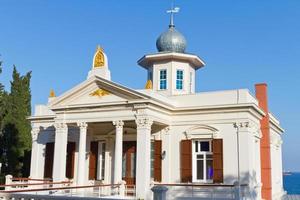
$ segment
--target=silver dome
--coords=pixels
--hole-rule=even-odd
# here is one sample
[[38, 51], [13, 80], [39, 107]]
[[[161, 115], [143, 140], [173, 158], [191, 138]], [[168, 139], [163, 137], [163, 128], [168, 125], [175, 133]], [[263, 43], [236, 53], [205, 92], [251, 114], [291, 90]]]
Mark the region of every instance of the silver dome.
[[160, 35], [157, 40], [156, 42], [156, 46], [159, 52], [173, 52], [184, 53], [186, 48], [186, 44], [187, 44], [185, 37], [179, 32], [175, 29], [175, 27], [170, 25], [168, 30]]

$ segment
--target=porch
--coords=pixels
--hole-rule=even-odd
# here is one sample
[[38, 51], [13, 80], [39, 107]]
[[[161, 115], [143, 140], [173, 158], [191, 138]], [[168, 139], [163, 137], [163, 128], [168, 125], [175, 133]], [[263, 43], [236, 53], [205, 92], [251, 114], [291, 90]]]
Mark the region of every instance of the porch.
[[[40, 151], [41, 141], [39, 136], [42, 136], [43, 132], [40, 127], [33, 129], [36, 133], [33, 139], [33, 146], [30, 178], [35, 179], [50, 179], [54, 182], [59, 182], [68, 180], [71, 182], [70, 186], [78, 188], [81, 187], [91, 186], [94, 188], [102, 188], [98, 195], [111, 196], [117, 194], [124, 196], [135, 196], [144, 198], [150, 194], [150, 183], [156, 178], [151, 175], [158, 173], [153, 173], [154, 167], [153, 158], [151, 158], [151, 151], [156, 151], [160, 160], [161, 149], [161, 145], [155, 145], [158, 137], [152, 134], [158, 131], [166, 126], [162, 123], [154, 122], [146, 117], [141, 117], [134, 120], [117, 120], [109, 122], [102, 122], [54, 123], [53, 137], [49, 137], [44, 144], [45, 149], [44, 154], [43, 173], [38, 173], [41, 169], [38, 159], [44, 151]], [[112, 186], [124, 187], [124, 192], [117, 192]], [[85, 192], [92, 193], [92, 188], [80, 189]], [[94, 196], [90, 194], [86, 196]]]

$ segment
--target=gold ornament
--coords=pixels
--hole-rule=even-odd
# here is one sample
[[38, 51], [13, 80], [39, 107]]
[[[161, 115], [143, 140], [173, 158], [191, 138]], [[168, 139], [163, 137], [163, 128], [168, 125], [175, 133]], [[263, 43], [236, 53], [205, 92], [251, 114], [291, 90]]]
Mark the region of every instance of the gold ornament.
[[105, 58], [104, 60], [103, 48], [101, 48], [98, 44], [98, 46], [96, 50], [96, 54], [95, 52], [93, 66], [95, 68], [102, 67], [104, 66]]
[[153, 89], [152, 81], [150, 80], [151, 79], [147, 80], [145, 87], [145, 89]]
[[56, 97], [55, 93], [53, 89], [51, 89], [50, 92], [49, 96], [50, 98], [55, 97]]
[[96, 96], [100, 97], [105, 96], [111, 94], [109, 92], [103, 89], [100, 89], [100, 88], [96, 90], [89, 95], [92, 96]]

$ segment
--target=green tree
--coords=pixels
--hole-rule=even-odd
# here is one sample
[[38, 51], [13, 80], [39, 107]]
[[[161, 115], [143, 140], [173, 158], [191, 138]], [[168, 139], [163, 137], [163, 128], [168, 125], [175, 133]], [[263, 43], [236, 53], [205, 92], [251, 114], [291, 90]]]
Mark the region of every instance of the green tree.
[[15, 66], [14, 66], [11, 84], [11, 87], [9, 95], [4, 95], [5, 109], [5, 114], [3, 119], [2, 138], [2, 149], [3, 153], [2, 159], [4, 164], [3, 169], [6, 174], [11, 174], [18, 177], [23, 176], [28, 176], [29, 174], [30, 157], [31, 143], [31, 132], [30, 134], [31, 127], [29, 122], [26, 118], [31, 115], [31, 95], [30, 86], [31, 72], [30, 72], [23, 76], [20, 75]]

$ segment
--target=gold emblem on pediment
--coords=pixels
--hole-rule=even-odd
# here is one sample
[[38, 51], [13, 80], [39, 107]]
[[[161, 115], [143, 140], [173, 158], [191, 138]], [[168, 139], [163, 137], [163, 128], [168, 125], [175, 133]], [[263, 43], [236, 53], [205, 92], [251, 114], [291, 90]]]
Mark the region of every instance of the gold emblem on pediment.
[[100, 88], [94, 91], [95, 92], [90, 93], [90, 96], [96, 96], [100, 97], [105, 96], [111, 94], [109, 92], [103, 89], [100, 89]]
[[105, 63], [105, 59], [103, 51], [103, 47], [102, 49], [99, 45], [96, 50], [96, 52], [94, 56], [93, 66], [94, 68], [103, 67]]

